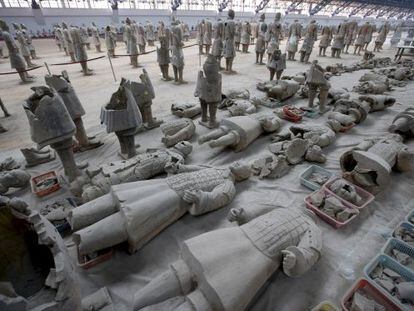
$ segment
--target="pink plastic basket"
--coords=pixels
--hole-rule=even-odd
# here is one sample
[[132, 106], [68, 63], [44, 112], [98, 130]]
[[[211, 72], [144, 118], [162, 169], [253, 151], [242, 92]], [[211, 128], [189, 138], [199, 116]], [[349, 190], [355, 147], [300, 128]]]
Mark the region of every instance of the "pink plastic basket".
[[326, 222], [332, 226], [337, 229], [342, 227], [346, 225], [358, 216], [359, 214], [360, 213], [356, 214], [344, 222], [341, 222], [331, 217], [318, 208], [312, 204], [311, 199], [310, 199], [313, 194], [318, 192], [319, 191], [323, 191], [325, 195], [334, 196], [340, 200], [344, 205], [345, 206], [352, 209], [356, 209], [348, 203], [348, 202], [337, 196], [329, 192], [324, 188], [320, 188], [322, 189], [318, 190], [307, 196], [306, 196], [304, 200], [306, 204], [306, 207], [311, 210]]
[[360, 205], [356, 205], [352, 203], [347, 201], [344, 199], [340, 197], [330, 190], [330, 185], [336, 181], [343, 178], [339, 177], [338, 177], [333, 179], [332, 179], [327, 182], [323, 186], [329, 193], [340, 199], [345, 200], [348, 204], [354, 208], [358, 209], [362, 209], [364, 208], [375, 199], [375, 196], [358, 186], [346, 180], [343, 180], [348, 184], [354, 186], [358, 195], [362, 198], [362, 202]]
[[374, 286], [372, 285], [370, 281], [364, 278], [361, 278], [356, 281], [343, 297], [341, 301], [341, 306], [343, 311], [349, 311], [351, 306], [351, 300], [355, 292], [359, 290], [368, 296], [373, 299], [378, 303], [382, 305], [386, 308], [386, 311], [398, 311], [403, 310], [399, 307], [379, 290]]

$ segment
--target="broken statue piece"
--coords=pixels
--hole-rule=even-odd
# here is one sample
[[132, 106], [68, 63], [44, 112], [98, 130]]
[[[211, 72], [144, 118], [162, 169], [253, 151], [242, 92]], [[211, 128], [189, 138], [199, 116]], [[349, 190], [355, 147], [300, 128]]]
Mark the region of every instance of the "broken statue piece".
[[130, 253], [138, 250], [167, 227], [188, 212], [193, 215], [200, 215], [224, 207], [232, 201], [236, 194], [235, 182], [244, 180], [250, 177], [251, 171], [249, 166], [243, 163], [235, 162], [227, 168], [212, 168], [203, 166], [185, 165], [174, 163], [168, 163], [168, 171], [174, 175], [165, 178], [114, 185], [109, 193], [99, 198], [85, 204], [73, 210], [69, 218], [72, 229], [76, 231], [73, 236], [81, 254], [88, 254], [123, 242], [128, 241]]
[[271, 98], [281, 101], [285, 100], [295, 95], [300, 88], [300, 84], [293, 80], [282, 80], [276, 81], [270, 81], [263, 83], [258, 83], [257, 86], [258, 89], [267, 92], [267, 95]]
[[133, 157], [137, 154], [134, 137], [137, 131], [142, 125], [142, 117], [137, 104], [131, 91], [126, 87], [122, 83], [116, 92], [112, 94], [111, 98], [108, 104], [102, 107], [100, 119], [101, 119], [101, 123], [105, 124], [108, 133], [115, 132], [120, 144], [121, 149], [120, 152], [121, 157], [125, 159]]
[[183, 118], [189, 118], [191, 119], [195, 117], [200, 114], [201, 114], [201, 107], [197, 104], [172, 104], [171, 109], [172, 114], [178, 117]]
[[389, 131], [392, 133], [396, 133], [408, 138], [414, 137], [414, 108], [407, 108], [407, 109], [397, 114], [392, 123], [389, 127]]
[[40, 151], [34, 148], [22, 148], [24, 149], [20, 149], [20, 150], [24, 157], [26, 161], [26, 168], [32, 167], [41, 164], [49, 162], [55, 159], [55, 155], [54, 154], [50, 149], [46, 150], [46, 152]]
[[350, 311], [363, 311], [367, 310], [380, 311], [386, 311], [386, 308], [382, 305], [375, 301], [374, 298], [369, 297], [365, 294], [361, 293], [358, 291], [353, 295], [352, 299], [352, 303], [350, 309]]
[[93, 141], [89, 139], [86, 133], [83, 122], [82, 117], [85, 113], [82, 105], [73, 87], [70, 82], [69, 77], [66, 71], [62, 71], [62, 75], [49, 75], [49, 74], [45, 76], [45, 81], [47, 85], [55, 90], [59, 94], [63, 101], [66, 107], [68, 112], [74, 123], [76, 127], [75, 137], [77, 142], [76, 150], [80, 151], [84, 151], [96, 148], [102, 145], [102, 143], [98, 141]]
[[402, 143], [402, 137], [397, 134], [390, 134], [386, 136], [375, 138], [366, 139], [358, 145], [350, 150], [343, 153], [340, 159], [341, 167], [345, 178], [367, 190], [373, 193], [377, 193], [383, 190], [388, 184], [390, 180], [390, 174], [392, 170], [404, 172], [412, 170], [413, 164], [413, 151], [410, 151], [406, 145]]
[[12, 170], [0, 172], [0, 193], [1, 195], [5, 194], [12, 188], [18, 188], [22, 189], [26, 187], [30, 184], [30, 180], [31, 178], [30, 174], [23, 170], [19, 169], [14, 169]]
[[251, 162], [251, 167], [254, 175], [258, 175], [260, 179], [261, 178], [266, 178], [273, 179], [280, 178], [287, 174], [290, 169], [289, 163], [286, 160], [286, 156], [282, 155], [277, 156], [269, 154], [256, 159]]
[[338, 179], [329, 186], [329, 190], [330, 190], [337, 195], [343, 199], [351, 203], [359, 206], [362, 202], [362, 198], [360, 196], [357, 192], [355, 187], [353, 185], [346, 181], [342, 179]]
[[76, 127], [62, 99], [53, 89], [43, 86], [30, 88], [35, 92], [24, 102], [23, 107], [29, 122], [31, 137], [34, 142], [38, 144], [40, 149], [48, 145], [55, 149], [62, 163], [64, 170], [70, 182], [82, 174], [77, 167], [74, 159], [72, 138], [75, 133]]
[[[279, 269], [283, 269], [284, 273], [291, 277], [299, 277], [308, 271], [321, 258], [322, 240], [321, 231], [315, 223], [314, 215], [310, 212], [297, 209], [283, 208], [267, 210], [254, 205], [256, 211], [251, 218], [244, 217], [248, 222], [242, 225], [211, 231], [184, 241], [182, 248], [180, 259], [170, 265], [170, 269], [155, 278], [135, 294], [133, 311], [137, 311], [150, 306], [153, 310], [167, 311], [172, 302], [182, 298], [180, 307], [187, 310], [203, 310], [232, 311], [245, 310], [258, 291], [265, 285], [267, 280]], [[239, 220], [239, 215], [246, 213], [243, 209], [233, 209], [232, 220]]]
[[319, 109], [320, 113], [324, 113], [326, 111], [326, 107], [328, 95], [329, 87], [330, 89], [330, 84], [324, 76], [325, 70], [319, 65], [317, 60], [314, 60], [311, 65], [309, 70], [307, 74], [306, 84], [308, 87], [308, 106], [312, 109], [314, 100], [319, 90]]
[[271, 133], [277, 131], [281, 125], [281, 120], [273, 114], [261, 114], [259, 113], [246, 116], [241, 116], [225, 118], [221, 121], [219, 128], [199, 137], [199, 145], [208, 142], [211, 148], [222, 147], [231, 147], [235, 152], [239, 152], [243, 150], [261, 135], [265, 133]]
[[148, 150], [147, 152], [139, 154], [127, 160], [112, 162], [97, 169], [97, 173], [90, 174], [90, 181], [84, 185], [71, 184], [71, 191], [82, 196], [82, 201], [85, 203], [95, 199], [109, 192], [112, 185], [149, 179], [168, 172], [167, 164], [172, 162], [178, 164], [185, 164], [185, 159], [192, 151], [192, 144], [186, 141], [178, 142], [174, 147], [167, 149], [160, 149]]
[[174, 120], [166, 123], [161, 126], [161, 130], [164, 135], [161, 140], [167, 147], [171, 147], [182, 141], [190, 141], [195, 133], [196, 128], [194, 123], [191, 119], [187, 118], [183, 118], [178, 120]]

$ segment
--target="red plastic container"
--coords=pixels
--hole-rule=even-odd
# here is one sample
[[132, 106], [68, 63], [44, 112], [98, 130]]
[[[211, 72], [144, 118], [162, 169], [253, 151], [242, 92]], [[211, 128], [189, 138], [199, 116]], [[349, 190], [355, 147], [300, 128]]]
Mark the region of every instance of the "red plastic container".
[[78, 266], [84, 269], [89, 269], [95, 266], [112, 258], [113, 254], [113, 248], [109, 248], [99, 251], [98, 250], [98, 255], [96, 258], [89, 260], [84, 256], [79, 255], [79, 249], [77, 248], [78, 264]]
[[61, 187], [57, 176], [55, 172], [53, 171], [49, 171], [51, 172], [48, 172], [32, 178], [31, 181], [32, 192], [36, 194], [37, 196], [42, 197], [54, 192], [60, 189]]
[[[307, 196], [306, 196], [304, 200], [306, 204], [306, 207], [311, 210], [326, 222], [332, 226], [337, 229], [342, 227], [346, 225], [354, 219], [359, 215], [359, 213], [354, 215], [350, 218], [344, 222], [341, 222], [331, 217], [318, 208], [312, 204], [311, 199], [310, 199], [313, 194], [319, 191], [323, 191], [326, 197], [327, 196], [333, 196], [337, 198], [343, 203], [345, 207], [347, 207], [351, 209], [355, 209], [348, 202], [341, 198], [335, 195], [333, 195], [324, 188], [320, 188], [322, 189], [318, 190]], [[355, 210], [358, 211], [358, 209]]]
[[339, 131], [339, 132], [343, 132], [343, 133], [348, 131], [354, 127], [355, 125], [355, 123], [353, 123], [347, 126], [343, 126]]
[[[363, 201], [360, 205], [356, 205], [350, 202], [346, 201], [348, 204], [354, 208], [358, 209], [362, 209], [364, 208], [375, 199], [375, 196], [358, 186], [344, 179], [346, 183], [355, 187], [357, 194], [361, 197]], [[330, 185], [336, 181], [344, 178], [338, 177], [333, 179], [332, 179], [327, 182], [323, 186], [328, 192], [340, 199], [344, 200], [330, 190]]]
[[402, 311], [402, 309], [389, 299], [379, 290], [374, 286], [372, 285], [370, 281], [364, 278], [359, 278], [353, 285], [346, 293], [343, 297], [341, 301], [341, 306], [343, 311], [349, 311], [351, 304], [351, 300], [355, 292], [359, 290], [366, 294], [368, 296], [373, 299], [378, 303], [382, 305], [386, 308], [386, 311]]

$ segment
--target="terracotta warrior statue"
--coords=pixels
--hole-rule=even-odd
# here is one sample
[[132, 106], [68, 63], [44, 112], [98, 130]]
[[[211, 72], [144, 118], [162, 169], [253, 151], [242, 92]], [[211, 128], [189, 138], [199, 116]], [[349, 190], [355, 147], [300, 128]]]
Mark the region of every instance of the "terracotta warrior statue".
[[166, 81], [170, 81], [174, 79], [169, 76], [170, 52], [170, 36], [171, 36], [169, 28], [165, 28], [165, 35], [163, 36], [159, 36], [159, 39], [160, 45], [157, 49], [157, 61], [159, 65], [161, 72], [162, 76], [162, 80]]
[[199, 55], [202, 55], [203, 53], [203, 45], [204, 39], [203, 41], [204, 31], [204, 20], [202, 20], [198, 22], [196, 26], [197, 36], [197, 40], [196, 38], [199, 48]]
[[246, 310], [258, 292], [266, 286], [269, 278], [280, 268], [288, 277], [300, 277], [313, 267], [321, 257], [322, 243], [322, 232], [316, 224], [316, 217], [311, 211], [298, 208], [280, 208], [255, 205], [251, 207], [230, 209], [229, 220], [238, 222], [240, 226], [236, 226], [214, 230], [189, 239], [183, 242], [179, 260], [171, 264], [169, 269], [155, 278], [135, 294], [133, 310], [157, 310], [161, 311], [174, 310], [202, 310], [233, 311]]
[[212, 43], [212, 34], [213, 32], [212, 25], [211, 21], [207, 18], [204, 22], [204, 27], [203, 40], [203, 44], [205, 48], [205, 51], [207, 55], [210, 54], [210, 50]]
[[375, 41], [375, 43], [374, 52], [382, 50], [383, 45], [385, 41], [390, 30], [390, 26], [389, 26], [388, 22], [384, 22], [386, 23], [382, 24], [378, 31], [378, 35]]
[[166, 228], [188, 212], [195, 216], [201, 215], [221, 208], [231, 203], [236, 194], [235, 183], [249, 178], [251, 174], [250, 167], [243, 163], [235, 162], [228, 168], [217, 168], [193, 165], [186, 165], [172, 162], [165, 165], [165, 170], [174, 175], [161, 179], [157, 179], [134, 182], [111, 186], [111, 191], [106, 195], [73, 209], [68, 218], [73, 231], [77, 231], [73, 235], [81, 255], [88, 254], [128, 241], [130, 253], [136, 252]]
[[279, 42], [282, 38], [283, 37], [282, 32], [282, 25], [280, 21], [281, 19], [281, 12], [280, 14], [279, 12], [275, 14], [275, 17], [274, 22], [269, 25], [268, 29], [269, 37], [270, 35], [269, 42], [267, 48], [268, 61], [270, 59], [275, 50], [279, 48]]
[[115, 185], [143, 180], [147, 180], [160, 175], [167, 173], [166, 166], [168, 163], [185, 164], [185, 159], [193, 150], [192, 144], [186, 141], [182, 141], [173, 146], [172, 148], [150, 149], [127, 160], [115, 161], [104, 165], [96, 169], [92, 169], [86, 170], [90, 178], [88, 183], [81, 186], [75, 183], [71, 183], [71, 191], [76, 194], [82, 197], [82, 201], [85, 203], [109, 193], [112, 185]]
[[364, 50], [366, 51], [368, 47], [368, 46], [372, 40], [374, 28], [373, 25], [371, 25], [368, 21], [367, 28], [367, 29], [364, 41]]
[[146, 22], [145, 30], [146, 34], [146, 38], [149, 46], [154, 46], [155, 36], [154, 27], [152, 23], [148, 20]]
[[96, 148], [103, 144], [99, 141], [94, 141], [89, 138], [86, 133], [82, 119], [82, 116], [86, 114], [81, 103], [73, 87], [70, 82], [68, 74], [66, 71], [62, 71], [61, 75], [45, 75], [45, 81], [47, 85], [55, 90], [61, 97], [76, 127], [75, 137], [77, 141], [75, 148], [75, 150], [80, 152], [85, 151]]
[[282, 54], [280, 50], [279, 49], [275, 49], [268, 62], [267, 67], [270, 73], [270, 81], [272, 81], [276, 73], [276, 80], [279, 81], [283, 72], [286, 67], [286, 53]]
[[20, 27], [24, 37], [25, 37], [26, 41], [27, 44], [30, 51], [31, 58], [33, 59], [37, 59], [36, 50], [32, 42], [32, 37], [28, 29], [24, 24], [20, 23]]
[[82, 24], [82, 26], [76, 28], [78, 28], [80, 32], [81, 41], [86, 48], [88, 49], [86, 50], [90, 50], [90, 41], [89, 34], [85, 25], [86, 24]]
[[73, 154], [73, 136], [76, 130], [76, 127], [62, 99], [52, 88], [41, 86], [30, 88], [35, 92], [24, 102], [23, 107], [29, 121], [31, 137], [34, 142], [38, 144], [39, 150], [48, 145], [56, 150], [61, 161], [65, 172], [70, 182], [76, 179], [81, 174], [75, 162]]
[[106, 46], [109, 56], [113, 58], [116, 57], [115, 54], [115, 42], [112, 35], [112, 31], [110, 26], [108, 24], [105, 28], [105, 42]]
[[26, 64], [24, 59], [20, 53], [14, 37], [10, 34], [8, 25], [4, 21], [0, 19], [0, 29], [1, 35], [5, 43], [8, 50], [9, 54], [10, 63], [12, 68], [16, 69], [20, 77], [23, 82], [28, 82], [32, 81], [33, 77], [28, 74], [26, 70]]
[[354, 20], [353, 21], [349, 21], [347, 25], [347, 30], [345, 35], [344, 44], [344, 53], [347, 54], [348, 54], [349, 47], [353, 44], [355, 38], [355, 34], [356, 32], [358, 27], [358, 23]]
[[173, 67], [174, 75], [174, 79], [176, 84], [180, 84], [187, 83], [183, 80], [184, 58], [183, 51], [182, 32], [180, 27], [177, 21], [173, 21], [172, 24], [170, 39], [171, 59], [171, 63]]
[[138, 53], [137, 42], [137, 38], [132, 22], [128, 17], [126, 21], [125, 31], [127, 32], [127, 39], [128, 44], [127, 49], [130, 56], [131, 65], [135, 68], [139, 67], [138, 66]]
[[240, 20], [236, 20], [235, 23], [235, 32], [234, 39], [235, 49], [240, 52], [241, 33], [242, 29], [242, 24]]
[[62, 22], [62, 30], [66, 48], [67, 48], [67, 51], [70, 57], [72, 62], [74, 62], [76, 61], [75, 54], [75, 50], [72, 38], [71, 33], [69, 29], [67, 24], [64, 22]]
[[234, 21], [235, 13], [231, 8], [228, 12], [228, 18], [226, 22], [224, 24], [224, 40], [223, 55], [226, 61], [226, 66], [225, 71], [228, 73], [234, 73], [233, 68], [232, 70], [233, 62], [233, 61], [236, 55], [235, 48], [235, 23]]
[[347, 23], [345, 22], [344, 22], [339, 25], [333, 38], [333, 41], [331, 49], [331, 57], [336, 58], [340, 58], [341, 53], [343, 48], [344, 48], [344, 42], [346, 30]]
[[326, 104], [330, 87], [330, 84], [325, 77], [325, 70], [319, 65], [317, 60], [314, 60], [312, 63], [307, 75], [306, 83], [309, 88], [308, 95], [309, 100], [308, 105], [311, 109], [313, 107], [313, 103], [319, 89], [319, 109], [320, 113], [324, 113], [326, 110]]
[[13, 22], [13, 26], [15, 30], [16, 34], [16, 38], [20, 45], [20, 50], [21, 54], [24, 58], [29, 68], [34, 67], [37, 65], [31, 62], [31, 56], [29, 46], [19, 24]]
[[[145, 35], [145, 30], [144, 26], [140, 23], [139, 22], [136, 29], [137, 35], [137, 43], [139, 48], [140, 54], [145, 53], [146, 42]], [[164, 29], [164, 31], [161, 37], [163, 37], [167, 36]]]
[[220, 70], [224, 68], [221, 67], [221, 60], [223, 52], [223, 43], [224, 29], [224, 25], [220, 18], [215, 23], [213, 27], [213, 36], [214, 38], [212, 46], [212, 50], [211, 54], [215, 57], [219, 65]]
[[71, 27], [70, 32], [71, 37], [73, 41], [73, 44], [77, 61], [79, 61], [81, 65], [83, 73], [86, 76], [93, 75], [92, 70], [88, 68], [88, 64], [87, 62], [88, 58], [85, 46], [85, 43], [82, 37], [82, 35], [80, 29], [76, 27]]
[[231, 147], [235, 152], [239, 152], [243, 150], [261, 135], [265, 133], [271, 133], [277, 131], [281, 125], [281, 121], [275, 114], [262, 114], [258, 113], [245, 116], [239, 116], [224, 118], [221, 122], [219, 128], [199, 137], [198, 144], [203, 144], [207, 142], [211, 148], [222, 147]]
[[54, 27], [54, 34], [56, 42], [56, 44], [58, 47], [59, 51], [60, 51], [64, 50], [67, 56], [67, 51], [64, 40], [62, 30], [59, 25], [60, 24], [56, 24]]
[[414, 152], [402, 143], [402, 137], [397, 134], [389, 134], [389, 135], [381, 137], [367, 139], [363, 141], [358, 145], [350, 150], [345, 152], [340, 158], [340, 163], [345, 178], [373, 193], [377, 193], [383, 190], [387, 186], [390, 181], [390, 174], [392, 170], [403, 172], [410, 171], [413, 169]]
[[302, 46], [300, 50], [300, 62], [304, 62], [307, 63], [309, 62], [309, 58], [312, 52], [314, 43], [317, 39], [318, 25], [317, 25], [315, 20], [312, 20], [308, 26], [306, 32], [304, 40]]
[[91, 29], [93, 41], [94, 44], [96, 49], [96, 52], [100, 53], [101, 51], [101, 44], [100, 39], [99, 30], [94, 22], [92, 22], [90, 29]]
[[219, 124], [216, 119], [217, 106], [221, 102], [222, 98], [222, 78], [219, 72], [219, 65], [213, 55], [208, 55], [203, 67], [203, 71], [199, 71], [199, 74], [197, 80], [196, 89], [194, 95], [199, 98], [202, 111], [201, 116], [200, 124], [205, 126], [209, 128], [215, 128], [219, 126]]
[[121, 85], [129, 89], [133, 96], [142, 116], [142, 120], [143, 124], [146, 129], [152, 129], [160, 126], [163, 121], [155, 118], [152, 113], [152, 101], [155, 97], [155, 92], [148, 74], [144, 68], [143, 72], [140, 76], [140, 82], [131, 81], [123, 78], [121, 82]]
[[250, 44], [251, 31], [251, 26], [249, 22], [246, 21], [242, 23], [241, 35], [242, 53], [248, 53], [248, 49]]
[[332, 39], [332, 35], [331, 28], [328, 26], [324, 26], [322, 29], [322, 31], [319, 46], [319, 56], [326, 56], [326, 50], [327, 48], [330, 44]]
[[265, 36], [267, 32], [267, 25], [265, 22], [265, 15], [264, 13], [260, 16], [260, 20], [257, 29], [255, 49], [256, 55], [256, 64], [264, 65], [263, 60], [263, 56], [265, 52], [266, 48]]
[[119, 154], [122, 158], [126, 159], [134, 157], [137, 154], [134, 136], [142, 125], [142, 117], [137, 104], [133, 95], [129, 88], [123, 85], [123, 81], [122, 80], [120, 86], [116, 92], [112, 94], [110, 101], [101, 110], [101, 123], [106, 125], [106, 129], [108, 133], [114, 132], [116, 135], [119, 141], [121, 149]]
[[293, 24], [290, 25], [288, 32], [287, 43], [286, 50], [288, 53], [288, 60], [290, 60], [294, 61], [295, 59], [295, 55], [298, 49], [298, 43], [301, 37], [302, 27], [298, 20], [295, 20]]
[[355, 44], [354, 54], [356, 54], [360, 55], [361, 50], [365, 49], [364, 48], [365, 42], [365, 38], [367, 35], [369, 27], [370, 27], [369, 22], [367, 22], [359, 28], [358, 33], [358, 35]]
[[175, 120], [167, 122], [161, 125], [161, 130], [164, 135], [161, 140], [167, 147], [171, 147], [182, 141], [190, 141], [195, 133], [196, 129], [194, 122], [188, 118], [183, 118], [181, 119]]

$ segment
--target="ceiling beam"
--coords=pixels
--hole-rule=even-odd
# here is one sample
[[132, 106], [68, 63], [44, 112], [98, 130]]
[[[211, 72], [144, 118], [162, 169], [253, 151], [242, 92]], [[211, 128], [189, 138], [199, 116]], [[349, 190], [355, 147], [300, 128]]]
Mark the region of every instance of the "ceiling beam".
[[312, 8], [311, 6], [308, 13], [312, 16], [317, 14], [318, 13], [329, 4], [330, 4], [332, 0], [320, 0], [316, 6]]

